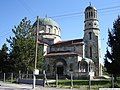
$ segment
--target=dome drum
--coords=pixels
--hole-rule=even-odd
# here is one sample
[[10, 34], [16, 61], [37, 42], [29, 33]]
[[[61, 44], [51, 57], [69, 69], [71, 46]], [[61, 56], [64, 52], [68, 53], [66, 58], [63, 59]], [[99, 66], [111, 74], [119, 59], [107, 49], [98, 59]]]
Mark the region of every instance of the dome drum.
[[[43, 38], [41, 39], [44, 40], [45, 38], [45, 42], [47, 38], [48, 40], [46, 41], [49, 41], [49, 39], [53, 41], [53, 43], [60, 41], [61, 41], [60, 30], [61, 32], [61, 30], [59, 26], [53, 19], [49, 18], [40, 18], [39, 21], [39, 29], [40, 27], [39, 34], [39, 39]], [[37, 21], [32, 25], [35, 27], [37, 26]], [[51, 41], [50, 43], [52, 43]]]

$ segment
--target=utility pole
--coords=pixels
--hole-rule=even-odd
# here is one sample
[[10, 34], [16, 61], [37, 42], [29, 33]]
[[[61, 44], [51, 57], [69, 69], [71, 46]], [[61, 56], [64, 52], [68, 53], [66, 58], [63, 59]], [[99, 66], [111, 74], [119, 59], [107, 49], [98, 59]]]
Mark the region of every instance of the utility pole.
[[37, 62], [37, 58], [38, 46], [38, 37], [39, 25], [39, 16], [37, 16], [37, 25], [36, 36], [36, 40], [35, 53], [35, 68], [36, 70]]
[[36, 69], [37, 65], [37, 59], [38, 47], [38, 37], [39, 25], [39, 16], [37, 16], [37, 22], [36, 35], [35, 48], [35, 62], [33, 75], [33, 89], [35, 89], [36, 79], [36, 73], [37, 67]]

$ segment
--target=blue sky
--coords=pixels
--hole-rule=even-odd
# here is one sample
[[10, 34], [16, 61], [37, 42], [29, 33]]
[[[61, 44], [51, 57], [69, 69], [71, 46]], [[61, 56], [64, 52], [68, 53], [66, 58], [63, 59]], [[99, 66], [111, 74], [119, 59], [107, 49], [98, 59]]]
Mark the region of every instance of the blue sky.
[[[36, 16], [43, 17], [44, 17], [47, 15], [49, 17], [53, 17], [52, 19], [54, 19], [60, 25], [61, 29], [61, 34], [62, 40], [67, 40], [71, 39], [82, 38], [83, 37], [84, 23], [84, 11], [85, 9], [89, 4], [90, 1], [93, 7], [94, 5], [98, 10], [98, 13], [100, 26], [101, 36], [101, 47], [102, 59], [104, 55], [105, 54], [107, 45], [106, 44], [108, 36], [107, 37], [108, 28], [112, 29], [112, 25], [115, 19], [116, 19], [120, 12], [120, 7], [119, 0], [79, 0], [1, 0], [0, 5], [0, 12], [1, 10], [0, 17], [0, 48], [5, 42], [6, 44], [6, 38], [8, 38], [11, 36], [13, 36], [12, 30], [13, 29], [15, 24], [17, 26], [21, 20], [25, 17], [26, 17], [33, 22], [32, 23], [36, 20]], [[54, 17], [52, 16], [57, 16], [66, 14], [70, 14], [72, 13], [80, 13], [82, 14], [78, 14], [61, 17]], [[112, 9], [104, 9], [102, 8], [110, 8]], [[117, 7], [115, 8], [111, 8], [112, 7]], [[100, 10], [98, 9], [102, 9], [102, 10]]]

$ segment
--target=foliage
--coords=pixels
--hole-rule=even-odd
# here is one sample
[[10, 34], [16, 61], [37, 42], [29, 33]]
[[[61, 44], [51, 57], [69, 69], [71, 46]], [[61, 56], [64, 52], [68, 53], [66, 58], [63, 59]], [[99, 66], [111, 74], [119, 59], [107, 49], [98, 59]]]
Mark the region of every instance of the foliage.
[[6, 44], [3, 44], [3, 45], [0, 51], [0, 72], [2, 73], [11, 72], [13, 69], [12, 63], [13, 64], [11, 60], [9, 58], [8, 48]]
[[[33, 71], [34, 67], [35, 53], [35, 34], [34, 29], [31, 24], [30, 20], [27, 20], [27, 18], [25, 18], [23, 19], [22, 20], [19, 25], [14, 27], [14, 29], [12, 29], [13, 33], [14, 33], [14, 37], [11, 37], [8, 39], [7, 40], [10, 45], [11, 49], [10, 50], [10, 59], [14, 61], [14, 67], [17, 73], [19, 70], [23, 72], [29, 71]], [[40, 52], [39, 51], [38, 54], [38, 62], [39, 62], [41, 58], [39, 57], [42, 56]], [[38, 67], [39, 70], [42, 67]], [[42, 65], [37, 65], [40, 66]], [[38, 50], [40, 51], [40, 49]]]
[[44, 48], [43, 45], [38, 45], [38, 54], [37, 67], [40, 71], [41, 73], [43, 71], [44, 67], [44, 58], [43, 53], [44, 55], [43, 48]]
[[108, 30], [108, 43], [107, 43], [109, 47], [108, 49], [107, 47], [107, 49], [104, 61], [105, 61], [105, 66], [107, 70], [107, 71], [109, 74], [113, 74], [113, 75], [115, 78], [115, 80], [117, 76], [120, 75], [120, 69], [119, 71], [120, 63], [120, 18], [118, 15], [118, 19], [113, 23], [113, 28], [110, 32], [110, 30]]

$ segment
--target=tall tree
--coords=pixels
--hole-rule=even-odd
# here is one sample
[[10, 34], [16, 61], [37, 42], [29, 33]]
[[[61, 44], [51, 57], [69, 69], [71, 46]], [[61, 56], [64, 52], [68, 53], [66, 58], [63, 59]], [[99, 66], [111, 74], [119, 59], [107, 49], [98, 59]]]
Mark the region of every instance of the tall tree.
[[[13, 30], [12, 28], [13, 34], [14, 32], [14, 37], [10, 37], [10, 38], [6, 40], [10, 43], [11, 48], [10, 53], [10, 59], [11, 59], [15, 62], [15, 66], [17, 73], [19, 69], [20, 70], [23, 72], [29, 71], [33, 71], [34, 67], [35, 49], [35, 33], [31, 24], [30, 20], [27, 20], [27, 18], [24, 18], [17, 27], [15, 26]], [[38, 57], [40, 60], [39, 55], [40, 57], [40, 52], [38, 52]], [[39, 64], [38, 66], [41, 68]], [[39, 59], [38, 61], [40, 61]]]
[[107, 71], [109, 74], [113, 74], [113, 75], [115, 78], [116, 80], [116, 77], [120, 75], [120, 69], [119, 71], [120, 63], [120, 19], [119, 15], [117, 19], [113, 24], [113, 28], [110, 32], [110, 30], [108, 30], [108, 43], [107, 43], [109, 47], [106, 52], [105, 59], [104, 58], [105, 64], [105, 68], [106, 66]]
[[8, 48], [6, 44], [3, 44], [3, 45], [0, 51], [0, 72], [3, 73], [10, 71], [11, 71], [9, 60]]

